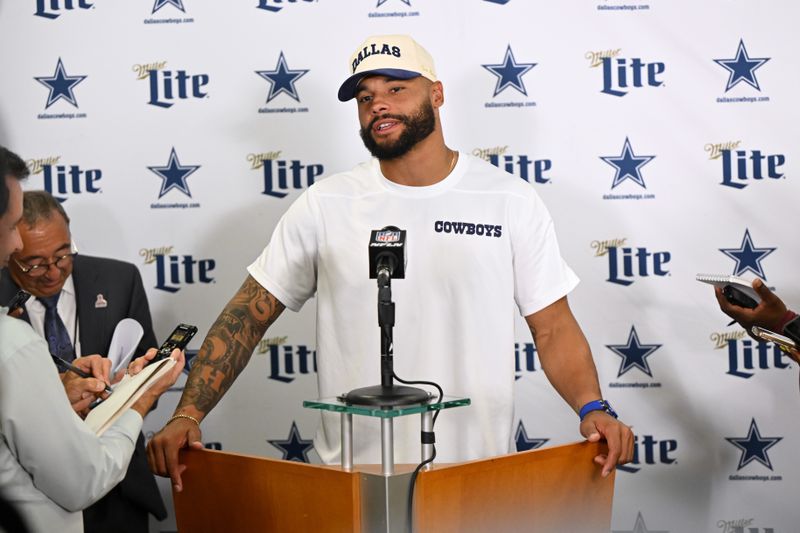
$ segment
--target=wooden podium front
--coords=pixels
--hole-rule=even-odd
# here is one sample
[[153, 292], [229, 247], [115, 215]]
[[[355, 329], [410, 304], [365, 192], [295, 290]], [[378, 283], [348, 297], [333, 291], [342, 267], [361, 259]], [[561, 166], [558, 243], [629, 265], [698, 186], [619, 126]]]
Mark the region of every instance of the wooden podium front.
[[613, 474], [604, 479], [600, 476], [601, 468], [592, 460], [602, 450], [599, 444], [577, 443], [448, 466], [439, 466], [419, 476], [415, 493], [415, 522], [420, 532], [482, 532], [505, 533], [515, 532], [584, 533], [608, 532], [610, 528], [614, 481]]
[[[603, 444], [582, 442], [452, 465], [438, 465], [418, 475], [415, 491], [415, 531], [422, 533], [458, 532], [462, 533], [551, 532], [590, 533], [610, 531], [614, 476], [600, 477], [600, 467], [593, 462], [594, 455], [606, 452]], [[373, 533], [374, 529], [365, 527], [366, 502], [370, 502], [365, 475], [375, 476], [375, 466], [356, 467], [352, 472], [337, 468], [206, 450], [183, 450], [180, 463], [188, 465], [183, 475], [183, 493], [173, 493], [178, 531], [182, 533], [209, 532], [334, 532]], [[409, 465], [397, 469], [403, 476], [414, 467]]]

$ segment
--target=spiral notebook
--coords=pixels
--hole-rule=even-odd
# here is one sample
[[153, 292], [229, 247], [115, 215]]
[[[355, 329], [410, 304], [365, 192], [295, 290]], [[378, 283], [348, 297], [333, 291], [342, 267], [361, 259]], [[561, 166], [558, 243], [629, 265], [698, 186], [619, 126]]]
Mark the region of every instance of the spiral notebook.
[[137, 374], [133, 376], [126, 374], [122, 380], [112, 386], [113, 393], [90, 412], [84, 420], [99, 437], [154, 384], [176, 364], [176, 360], [169, 357], [150, 364]]
[[730, 275], [698, 274], [696, 276], [697, 281], [707, 283], [719, 288], [723, 288], [728, 285], [736, 287], [758, 302], [761, 300], [760, 295], [752, 288], [752, 281]]

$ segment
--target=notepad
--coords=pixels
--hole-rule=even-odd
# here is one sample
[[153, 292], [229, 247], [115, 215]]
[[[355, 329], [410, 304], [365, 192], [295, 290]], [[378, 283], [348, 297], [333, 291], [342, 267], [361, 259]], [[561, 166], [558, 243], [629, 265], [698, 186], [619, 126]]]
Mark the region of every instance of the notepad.
[[106, 356], [112, 363], [111, 375], [114, 376], [121, 370], [126, 368], [132, 359], [135, 351], [140, 340], [142, 339], [144, 332], [143, 328], [139, 322], [131, 318], [124, 318], [116, 325]]
[[133, 376], [126, 374], [122, 380], [112, 386], [114, 392], [105, 400], [89, 412], [85, 421], [99, 437], [128, 409], [151, 387], [165, 374], [169, 372], [176, 363], [176, 359], [166, 358], [147, 366], [137, 374]]
[[695, 278], [699, 281], [710, 284], [721, 289], [728, 285], [733, 286], [742, 291], [752, 298], [757, 302], [761, 302], [761, 296], [753, 289], [751, 281], [731, 275], [697, 274]]

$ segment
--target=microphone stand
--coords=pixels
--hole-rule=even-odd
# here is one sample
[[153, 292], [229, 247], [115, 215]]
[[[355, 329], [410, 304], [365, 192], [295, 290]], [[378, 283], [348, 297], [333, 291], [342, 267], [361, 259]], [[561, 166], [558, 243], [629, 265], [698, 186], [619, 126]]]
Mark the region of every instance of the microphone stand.
[[395, 319], [395, 305], [392, 300], [391, 289], [391, 276], [389, 266], [381, 266], [378, 271], [377, 279], [378, 291], [378, 321], [381, 332], [381, 384], [352, 390], [343, 396], [345, 403], [350, 404], [387, 407], [418, 404], [427, 402], [430, 397], [428, 392], [419, 388], [393, 384], [393, 330]]

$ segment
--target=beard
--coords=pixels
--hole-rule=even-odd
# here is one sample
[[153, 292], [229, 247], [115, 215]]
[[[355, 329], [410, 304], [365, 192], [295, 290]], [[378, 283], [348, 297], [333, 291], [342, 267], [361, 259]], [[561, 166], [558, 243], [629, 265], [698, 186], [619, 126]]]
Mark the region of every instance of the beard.
[[[373, 156], [380, 160], [390, 160], [400, 158], [410, 151], [415, 145], [429, 136], [435, 130], [435, 118], [432, 105], [429, 101], [425, 101], [414, 114], [409, 116], [387, 114], [373, 119], [366, 128], [361, 128], [360, 135], [365, 146]], [[402, 122], [405, 128], [396, 141], [378, 145], [372, 134], [372, 129], [376, 121], [389, 118]]]

